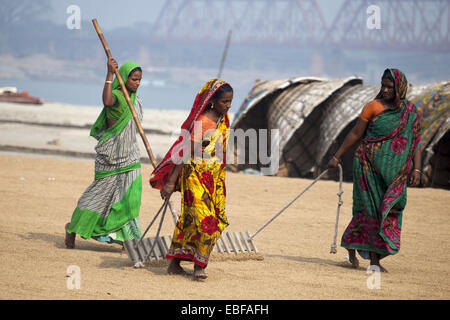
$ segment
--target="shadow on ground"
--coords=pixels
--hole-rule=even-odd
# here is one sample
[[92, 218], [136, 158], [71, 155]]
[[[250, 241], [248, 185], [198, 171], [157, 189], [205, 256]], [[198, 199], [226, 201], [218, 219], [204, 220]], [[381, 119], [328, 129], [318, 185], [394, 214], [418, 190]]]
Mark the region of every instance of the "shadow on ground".
[[[350, 263], [347, 260], [343, 261], [337, 261], [326, 259], [312, 257], [290, 256], [281, 255], [273, 254], [266, 254], [265, 256], [268, 258], [274, 258], [285, 259], [298, 262], [309, 263], [318, 264], [323, 265], [336, 266], [348, 269], [354, 269]], [[360, 266], [356, 269], [359, 270], [366, 270], [366, 269]]]
[[[103, 252], [111, 252], [120, 253], [122, 249], [120, 245], [114, 244], [99, 243], [94, 240], [88, 239], [84, 239], [77, 237], [75, 241], [75, 249], [68, 249], [66, 250], [83, 250]], [[34, 241], [38, 240], [43, 241], [54, 244], [56, 248], [66, 249], [64, 241], [65, 241], [65, 236], [56, 234], [40, 233], [36, 233], [32, 232], [25, 235], [17, 234], [21, 239]]]

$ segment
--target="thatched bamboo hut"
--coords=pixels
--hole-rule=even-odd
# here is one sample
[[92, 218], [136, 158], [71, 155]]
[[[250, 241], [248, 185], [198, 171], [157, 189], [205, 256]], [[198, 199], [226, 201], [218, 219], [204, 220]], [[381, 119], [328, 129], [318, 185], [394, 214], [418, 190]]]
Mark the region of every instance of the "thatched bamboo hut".
[[[335, 153], [344, 140], [346, 136], [356, 123], [356, 121], [364, 105], [373, 100], [380, 90], [379, 86], [370, 85], [366, 86], [359, 85], [352, 88], [341, 95], [336, 95], [327, 102], [335, 107], [326, 108], [331, 111], [321, 125], [319, 142], [320, 150], [316, 157], [318, 162], [316, 174], [325, 168], [328, 162]], [[408, 89], [407, 98], [414, 103], [423, 96], [427, 96], [438, 88], [444, 86], [446, 82], [436, 82], [434, 83], [419, 85], [411, 85]], [[342, 161], [344, 173], [344, 179], [351, 182], [352, 176], [352, 161], [354, 151], [358, 145], [355, 145], [343, 156]]]
[[[339, 79], [329, 80], [318, 78], [295, 78], [286, 80], [264, 81], [257, 81], [254, 87], [236, 115], [231, 128], [244, 130], [253, 129], [278, 129], [280, 136], [279, 146], [280, 158], [280, 168], [277, 175], [284, 176], [312, 176], [315, 168], [317, 148], [317, 138], [320, 134], [319, 126], [327, 112], [324, 108], [326, 100], [339, 92], [343, 92], [356, 85], [361, 85], [362, 81], [358, 76]], [[234, 171], [238, 171], [251, 168], [252, 169], [261, 170], [261, 163], [252, 164], [247, 161], [243, 164], [236, 165], [237, 155], [244, 152], [247, 156], [249, 152], [248, 145], [242, 145], [236, 144], [234, 147], [235, 163], [228, 166]]]
[[[373, 99], [379, 91], [379, 87], [373, 85], [365, 86], [358, 84], [332, 97], [327, 101], [328, 107], [326, 108], [328, 111], [320, 125], [320, 132], [318, 138], [318, 151], [316, 155], [315, 175], [326, 168], [328, 162], [336, 152], [349, 132], [356, 122], [357, 117], [360, 113], [363, 106]], [[353, 155], [356, 145], [342, 157], [343, 172], [344, 174], [344, 180], [348, 181], [352, 179], [352, 161]]]
[[[283, 80], [257, 82], [236, 116], [232, 125], [232, 129], [279, 129], [279, 138], [280, 166], [277, 175], [295, 177], [314, 177], [325, 168], [327, 163], [355, 124], [363, 106], [373, 99], [379, 91], [379, 86], [372, 85], [364, 86], [361, 79], [356, 77], [350, 77], [341, 79], [299, 78]], [[449, 132], [450, 123], [449, 98], [450, 85], [448, 81], [421, 85], [411, 85], [408, 90], [407, 98], [415, 104], [423, 116], [423, 136], [422, 141], [424, 174], [423, 185], [448, 186], [450, 171]], [[343, 158], [344, 179], [348, 181], [352, 179], [352, 166], [353, 150], [349, 150]], [[261, 163], [251, 164], [230, 165], [232, 170], [237, 171], [249, 168], [261, 170]], [[234, 149], [235, 156], [241, 152], [248, 152], [248, 148], [240, 146]], [[335, 178], [334, 174], [330, 172], [329, 178]]]
[[437, 187], [450, 189], [450, 92], [450, 82], [444, 82], [427, 89], [427, 90], [415, 96], [411, 100], [416, 106], [422, 116], [422, 137], [421, 141], [423, 169], [422, 182], [423, 186]]
[[362, 79], [355, 77], [343, 78], [311, 83], [294, 85], [282, 91], [272, 102], [267, 114], [268, 126], [271, 129], [279, 129], [280, 135], [280, 170], [277, 175], [285, 176], [312, 177], [316, 168], [317, 159], [317, 154], [320, 146], [317, 139], [320, 135], [320, 125], [324, 120], [329, 111], [332, 106], [327, 103], [333, 97], [347, 91], [354, 86], [362, 84]]
[[[245, 131], [252, 129], [258, 130], [261, 129], [269, 129], [267, 118], [268, 110], [272, 105], [272, 101], [282, 92], [290, 87], [302, 84], [306, 84], [323, 81], [325, 79], [313, 77], [301, 78], [266, 81], [256, 80], [252, 89], [234, 117], [232, 125], [232, 129], [241, 129]], [[239, 154], [244, 153], [248, 159], [249, 153], [248, 144], [241, 145], [237, 143], [233, 144], [229, 143], [235, 147], [231, 151], [234, 155], [234, 160], [227, 166], [233, 171], [239, 171], [251, 168], [251, 169], [260, 170], [260, 163], [253, 164], [246, 161], [242, 164], [238, 164], [237, 158]]]

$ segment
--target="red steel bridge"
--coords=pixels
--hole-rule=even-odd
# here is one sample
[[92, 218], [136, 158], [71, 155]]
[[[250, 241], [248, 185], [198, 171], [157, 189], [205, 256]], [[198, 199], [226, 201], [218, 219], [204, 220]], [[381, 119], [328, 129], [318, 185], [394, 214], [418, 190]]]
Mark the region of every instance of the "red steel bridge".
[[[328, 8], [321, 1], [321, 7], [316, 0], [166, 0], [153, 27], [151, 42], [225, 43], [228, 32], [232, 30], [232, 43], [246, 45], [262, 45], [317, 48], [331, 48], [335, 47], [356, 49], [450, 51], [450, 0], [343, 0], [332, 18], [324, 14]], [[368, 26], [368, 20], [378, 19], [379, 23], [378, 27]], [[374, 5], [378, 7], [378, 14], [368, 8]]]

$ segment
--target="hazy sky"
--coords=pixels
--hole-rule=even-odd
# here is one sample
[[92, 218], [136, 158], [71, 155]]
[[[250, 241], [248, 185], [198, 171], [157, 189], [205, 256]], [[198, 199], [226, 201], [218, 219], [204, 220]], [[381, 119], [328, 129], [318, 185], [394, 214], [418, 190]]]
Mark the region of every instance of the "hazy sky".
[[[240, 104], [256, 78], [266, 79], [313, 75], [336, 77], [355, 75], [363, 77], [366, 84], [378, 84], [380, 72], [387, 66], [395, 66], [405, 72], [412, 83], [420, 83], [448, 79], [449, 70], [449, 54], [444, 52], [430, 52], [415, 50], [402, 51], [358, 50], [344, 48], [332, 49], [285, 48], [259, 47], [253, 50], [254, 54], [243, 55], [249, 62], [238, 68], [232, 65], [233, 61], [240, 61], [242, 51], [238, 51], [238, 46], [231, 45], [224, 72], [228, 79], [237, 83], [241, 83], [241, 88], [236, 87], [236, 99]], [[59, 25], [65, 25], [67, 20], [71, 13], [67, 13], [67, 8], [72, 5], [80, 6], [82, 24], [81, 28], [92, 33], [92, 19], [97, 18], [103, 31], [124, 27], [134, 26], [145, 21], [150, 25], [154, 23], [160, 14], [167, 0], [49, 0], [52, 6], [45, 18]], [[338, 12], [342, 7], [344, 0], [316, 0], [326, 21], [326, 26], [331, 26]], [[211, 63], [205, 67], [199, 52], [193, 51], [188, 58], [199, 61], [195, 66], [206, 69], [211, 67]], [[265, 62], [268, 56], [273, 56], [273, 49], [279, 50], [277, 62], [273, 67], [267, 68]], [[194, 90], [189, 88], [184, 96], [179, 91], [180, 101], [191, 101]], [[152, 62], [161, 59], [165, 63], [164, 54], [155, 53]], [[65, 97], [52, 97], [40, 92], [36, 90], [36, 94], [56, 100], [60, 100]], [[218, 49], [217, 66], [223, 49], [223, 45], [215, 45]], [[93, 101], [99, 100], [98, 89], [92, 92]], [[73, 103], [90, 104], [95, 102], [67, 101]], [[31, 82], [24, 86], [28, 87], [38, 82]], [[162, 94], [162, 100], [167, 101], [167, 96]], [[169, 0], [180, 3], [187, 0]], [[156, 103], [159, 107], [163, 107], [163, 103]], [[228, 0], [207, 0], [223, 2]], [[178, 55], [173, 55], [172, 59], [177, 59]], [[154, 91], [147, 96], [155, 96]], [[353, 19], [353, 16], [349, 15], [347, 19]], [[344, 21], [347, 15], [344, 10]], [[235, 73], [227, 73], [229, 69]], [[245, 65], [250, 72], [246, 72]], [[184, 105], [180, 103], [177, 108]], [[83, 95], [87, 92], [83, 89]], [[246, 76], [243, 80], [244, 71]], [[303, 49], [307, 51], [299, 52]], [[376, 4], [377, 0], [372, 1]]]
[[165, 0], [95, 0], [51, 0], [53, 11], [50, 16], [51, 20], [58, 24], [65, 24], [68, 16], [66, 12], [68, 6], [73, 5], [79, 5], [81, 13], [81, 19], [89, 21], [96, 17], [102, 29], [111, 29], [121, 27], [131, 26], [135, 23], [141, 21], [147, 21], [150, 23], [154, 22], [160, 12]]
[[[50, 0], [54, 10], [49, 13], [49, 18], [54, 22], [58, 24], [65, 24], [68, 16], [66, 12], [67, 8], [71, 5], [79, 5], [81, 13], [81, 19], [89, 21], [96, 17], [103, 29], [111, 29], [121, 27], [131, 26], [136, 23], [144, 21], [152, 24], [158, 16], [166, 0], [73, 0]], [[326, 20], [330, 24], [343, 2], [343, 0], [316, 0], [322, 11]]]

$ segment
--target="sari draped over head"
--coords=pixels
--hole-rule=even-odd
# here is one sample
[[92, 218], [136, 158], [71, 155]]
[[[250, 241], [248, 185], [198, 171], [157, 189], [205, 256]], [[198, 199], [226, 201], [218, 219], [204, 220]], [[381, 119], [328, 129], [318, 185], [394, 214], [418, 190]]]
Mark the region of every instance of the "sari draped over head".
[[[218, 121], [211, 133], [203, 135], [200, 142], [202, 154], [193, 153], [183, 165], [177, 184], [176, 190], [181, 191], [181, 214], [178, 220], [173, 234], [171, 246], [166, 256], [167, 259], [179, 259], [192, 261], [201, 267], [205, 267], [216, 242], [220, 237], [222, 232], [228, 225], [225, 210], [226, 189], [225, 184], [225, 154], [230, 125], [228, 114], [224, 114]], [[206, 121], [200, 116], [217, 90], [227, 82], [220, 79], [212, 79], [206, 83], [197, 95], [190, 113], [188, 117], [182, 126], [182, 132], [179, 138], [170, 149], [161, 163], [156, 167], [150, 180], [150, 184], [157, 189], [163, 188], [174, 166], [174, 155], [184, 156], [183, 146], [194, 134], [194, 128], [199, 122]]]
[[[189, 115], [187, 119], [183, 123], [181, 129], [182, 132], [176, 141], [169, 150], [162, 161], [157, 166], [153, 171], [150, 183], [153, 188], [162, 189], [167, 181], [170, 172], [174, 165], [173, 159], [183, 157], [184, 149], [183, 151], [184, 144], [189, 140], [189, 136], [194, 136], [194, 125], [204, 110], [206, 106], [210, 104], [210, 100], [216, 91], [223, 85], [227, 84], [224, 80], [218, 79], [211, 79], [205, 84], [197, 94]], [[229, 127], [230, 125], [228, 113], [224, 118], [225, 124]]]
[[[137, 128], [132, 118], [132, 114], [120, 89], [116, 78], [113, 83], [113, 93], [117, 99], [116, 105], [120, 107], [125, 103], [126, 108], [122, 108], [120, 115], [115, 124], [108, 128], [106, 120], [109, 107], [104, 107], [91, 129], [90, 135], [97, 139], [95, 163], [95, 174], [94, 181], [85, 191], [79, 199], [71, 220], [67, 233], [75, 233], [86, 239], [90, 238], [109, 243], [118, 243], [141, 237], [141, 232], [138, 218], [141, 202], [142, 182], [140, 156], [140, 151], [136, 140]], [[128, 62], [121, 67], [120, 71], [123, 81], [126, 82], [130, 71], [139, 65], [133, 62]], [[134, 91], [131, 96], [138, 118], [142, 120], [142, 107], [141, 102]]]
[[[421, 139], [421, 127], [419, 114], [414, 105], [406, 99], [407, 83], [405, 75], [399, 69], [388, 69], [394, 79], [395, 93], [395, 100], [394, 107], [385, 109], [370, 121], [362, 140], [355, 153], [353, 161], [353, 217], [342, 237], [341, 246], [350, 249], [357, 249], [360, 255], [366, 259], [370, 258], [369, 250], [377, 253], [382, 257], [395, 254], [399, 251], [402, 222], [402, 214], [406, 205], [407, 195], [407, 179], [412, 167], [412, 161], [414, 153]], [[382, 98], [381, 89], [376, 99]]]
[[[116, 76], [113, 82], [112, 87], [112, 94], [116, 99], [116, 103], [111, 107], [106, 108], [106, 116], [110, 119], [114, 120], [118, 120], [123, 112], [129, 109], [128, 105], [124, 96], [120, 88], [120, 84]], [[138, 64], [132, 61], [128, 61], [122, 65], [119, 69], [119, 73], [124, 83], [126, 83], [131, 72], [135, 69], [140, 67]], [[130, 97], [131, 102], [135, 106], [136, 92], [131, 92]]]

